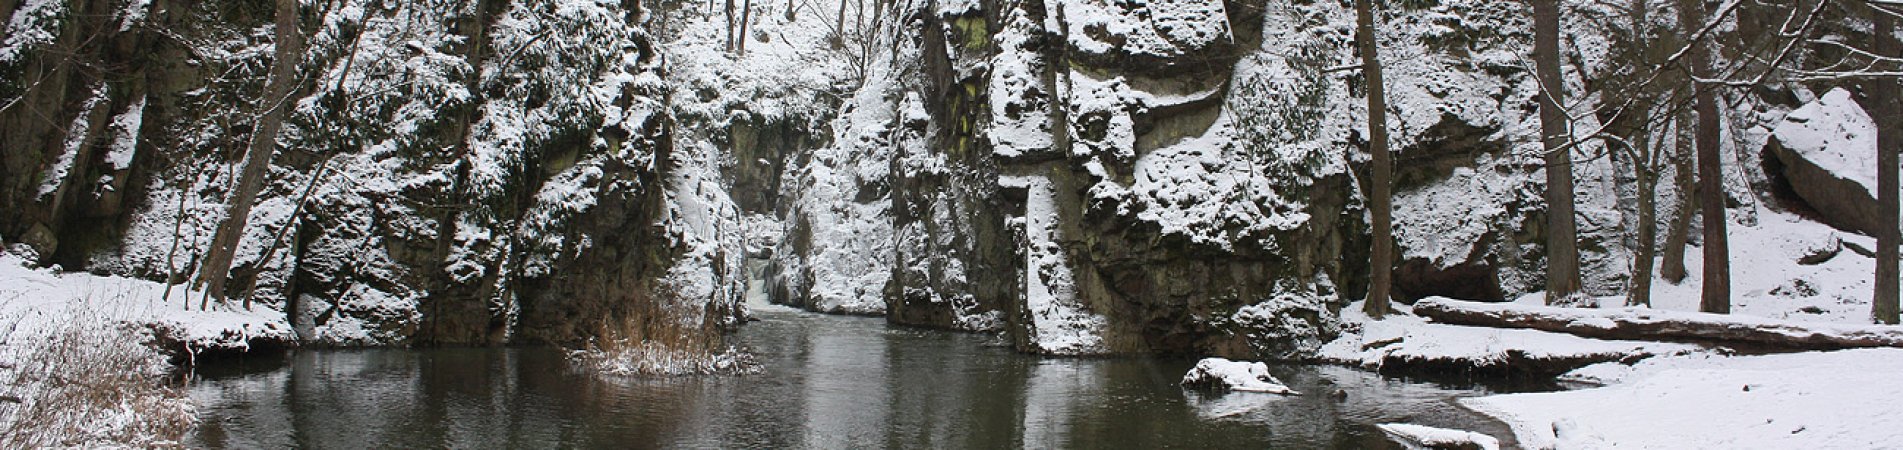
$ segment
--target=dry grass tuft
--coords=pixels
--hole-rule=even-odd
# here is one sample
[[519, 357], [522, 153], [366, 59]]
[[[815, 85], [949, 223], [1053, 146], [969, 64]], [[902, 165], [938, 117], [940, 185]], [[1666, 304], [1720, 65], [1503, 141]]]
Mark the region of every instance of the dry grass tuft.
[[181, 447], [182, 438], [197, 424], [193, 405], [183, 392], [162, 383], [168, 368], [157, 351], [144, 345], [137, 332], [88, 312], [75, 312], [51, 334], [28, 336], [0, 336], [0, 448], [91, 447]]
[[660, 295], [633, 299], [634, 309], [621, 316], [604, 321], [584, 348], [570, 352], [569, 359], [577, 368], [615, 376], [671, 376], [757, 373], [759, 368], [750, 354], [730, 346], [723, 346], [723, 332], [714, 321], [705, 320], [705, 315], [676, 298], [655, 298], [673, 295], [671, 289], [658, 289]]

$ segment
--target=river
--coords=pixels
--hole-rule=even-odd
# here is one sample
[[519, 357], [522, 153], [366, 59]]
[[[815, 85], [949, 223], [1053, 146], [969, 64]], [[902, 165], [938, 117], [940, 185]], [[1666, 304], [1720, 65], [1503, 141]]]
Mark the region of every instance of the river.
[[213, 448], [821, 448], [1390, 448], [1374, 424], [1400, 422], [1467, 429], [1507, 438], [1506, 426], [1455, 405], [1453, 398], [1489, 393], [1485, 388], [1414, 381], [1334, 366], [1275, 365], [1270, 372], [1308, 396], [1288, 397], [1247, 393], [1216, 394], [1186, 391], [1176, 384], [1194, 360], [1145, 358], [1046, 358], [1015, 353], [991, 336], [888, 326], [882, 319], [820, 315], [776, 307], [756, 307], [757, 318], [734, 336], [737, 343], [755, 354], [765, 370], [757, 375], [644, 379], [604, 378], [566, 369], [561, 351], [553, 348], [498, 348], [295, 350], [283, 355], [224, 362], [199, 369], [188, 388], [203, 420], [188, 445]]

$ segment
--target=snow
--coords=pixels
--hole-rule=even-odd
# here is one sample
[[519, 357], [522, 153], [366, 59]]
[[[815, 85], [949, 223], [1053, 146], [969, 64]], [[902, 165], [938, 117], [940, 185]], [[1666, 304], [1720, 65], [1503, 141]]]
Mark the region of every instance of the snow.
[[[1489, 250], [1475, 247], [1486, 243], [1491, 232], [1511, 226], [1512, 214], [1504, 205], [1525, 201], [1527, 194], [1537, 194], [1497, 180], [1471, 168], [1455, 168], [1450, 178], [1429, 186], [1396, 193], [1394, 197], [1394, 218], [1410, 221], [1394, 230], [1400, 245], [1402, 260], [1425, 259], [1439, 268], [1448, 268], [1468, 261], [1471, 255]], [[1413, 220], [1417, 218], [1442, 216], [1451, 212], [1464, 215], [1463, 220]], [[1487, 167], [1495, 165], [1492, 156], [1483, 155], [1477, 165]]]
[[[1239, 154], [1231, 134], [1235, 129], [1228, 113], [1224, 112], [1204, 135], [1186, 137], [1168, 146], [1146, 152], [1135, 159], [1132, 182], [1126, 185], [1106, 176], [1090, 189], [1091, 199], [1116, 206], [1118, 213], [1159, 225], [1163, 234], [1184, 236], [1196, 243], [1228, 250], [1243, 242], [1275, 248], [1270, 233], [1296, 229], [1308, 223], [1309, 217], [1300, 204], [1283, 198], [1282, 185], [1255, 167], [1250, 159]], [[1111, 120], [1111, 140], [1128, 125], [1128, 116], [1120, 113]], [[1117, 148], [1134, 149], [1132, 136], [1129, 142], [1117, 144]], [[1116, 153], [1099, 157], [1114, 158]]]
[[[678, 108], [687, 118], [705, 114], [717, 127], [729, 111], [762, 119], [832, 120], [809, 127], [832, 136], [831, 145], [813, 150], [803, 165], [792, 157], [781, 179], [785, 236], [773, 256], [783, 286], [793, 297], [774, 301], [805, 302], [799, 306], [822, 312], [876, 315], [887, 311], [883, 290], [897, 264], [897, 236], [891, 210], [892, 160], [905, 155], [926, 155], [922, 148], [903, 148], [896, 127], [923, 114], [916, 95], [905, 90], [907, 72], [917, 68], [883, 61], [916, 61], [919, 49], [909, 44], [895, 48], [882, 43], [863, 49], [854, 48], [862, 32], [885, 38], [884, 30], [867, 30], [857, 23], [849, 26], [847, 49], [865, 52], [871, 57], [857, 66], [839, 52], [809, 50], [829, 48], [823, 32], [833, 17], [820, 17], [816, 8], [808, 8], [790, 24], [766, 25], [788, 32], [770, 43], [750, 42], [747, 54], [738, 58], [718, 47], [725, 25], [709, 16], [694, 24], [669, 48], [692, 61], [676, 66], [678, 77], [686, 81], [677, 90], [718, 93], [719, 98]], [[849, 86], [855, 81], [859, 85], [842, 100], [829, 91], [835, 86]], [[771, 23], [781, 21], [780, 14], [759, 14]], [[908, 160], [908, 164], [929, 165], [930, 157]]]
[[1730, 329], [1742, 333], [1757, 334], [1759, 338], [1796, 345], [1842, 345], [1846, 342], [1863, 342], [1870, 346], [1903, 346], [1903, 327], [1891, 325], [1855, 325], [1781, 320], [1745, 315], [1716, 314], [1633, 307], [1600, 309], [1584, 308], [1566, 308], [1523, 304], [1467, 302], [1435, 297], [1421, 300], [1413, 305], [1413, 309], [1451, 305], [1458, 310], [1496, 317], [1535, 317], [1567, 322], [1567, 328], [1586, 335], [1625, 327], [1666, 330], [1660, 333], [1685, 333], [1658, 337], [1684, 339], [1715, 336], [1696, 336], [1684, 331], [1674, 331], [1681, 324], [1702, 329]]
[[135, 155], [148, 97], [142, 95], [130, 105], [126, 111], [113, 118], [109, 128], [112, 138], [105, 160], [115, 172], [130, 169]]
[[673, 173], [668, 194], [668, 209], [661, 221], [672, 241], [686, 250], [663, 277], [659, 291], [671, 293], [676, 302], [664, 305], [665, 309], [675, 313], [687, 329], [706, 329], [704, 323], [731, 324], [728, 320], [737, 320], [739, 315], [713, 316], [713, 311], [742, 309], [746, 288], [744, 275], [747, 236], [739, 209], [721, 187], [717, 172], [712, 169], [718, 154], [710, 145], [677, 142], [677, 148], [684, 150], [673, 161], [681, 169]]
[[1378, 424], [1379, 429], [1390, 436], [1396, 438], [1409, 450], [1460, 448], [1471, 448], [1477, 450], [1497, 450], [1501, 446], [1496, 438], [1481, 433], [1400, 423]]
[[1058, 214], [1055, 203], [1056, 189], [1050, 181], [1040, 176], [1030, 176], [1006, 182], [1027, 187], [1026, 209], [1022, 218], [1014, 219], [1022, 221], [1027, 244], [1024, 272], [1025, 283], [1024, 308], [1029, 312], [1025, 335], [1035, 350], [1045, 353], [1071, 355], [1106, 353], [1109, 349], [1102, 340], [1109, 321], [1093, 311], [1078, 295], [1066, 252], [1058, 242]]
[[1045, 91], [1041, 75], [1047, 68], [1047, 63], [1032, 43], [1038, 27], [1022, 6], [1011, 8], [1005, 25], [993, 38], [999, 49], [999, 54], [992, 58], [988, 88], [992, 91], [989, 96], [991, 125], [985, 134], [990, 140], [994, 154], [1004, 158], [1016, 158], [1052, 150], [1054, 146], [1053, 127], [1050, 112], [1051, 93]]
[[1086, 53], [1107, 54], [1114, 52], [1168, 58], [1203, 50], [1217, 43], [1231, 40], [1224, 2], [1211, 0], [1172, 0], [1149, 2], [1129, 2], [1105, 0], [1063, 0], [1052, 9], [1063, 11], [1053, 15], [1063, 20], [1063, 35], [1067, 36], [1070, 46]]
[[1815, 101], [1790, 112], [1773, 130], [1773, 134], [1782, 145], [1828, 172], [1858, 184], [1868, 192], [1876, 192], [1876, 151], [1878, 132], [1874, 121], [1845, 88], [1834, 88]]
[[1521, 329], [1506, 329], [1462, 326], [1433, 323], [1412, 315], [1408, 306], [1396, 304], [1393, 313], [1380, 320], [1372, 320], [1362, 313], [1362, 302], [1357, 302], [1342, 308], [1343, 320], [1349, 322], [1351, 331], [1358, 325], [1359, 332], [1349, 332], [1323, 346], [1318, 356], [1320, 360], [1377, 369], [1390, 365], [1451, 365], [1481, 369], [1502, 370], [1529, 363], [1550, 362], [1569, 362], [1576, 364], [1605, 361], [1630, 361], [1658, 355], [1686, 354], [1700, 351], [1699, 347], [1686, 344], [1591, 339], [1567, 334]]
[[66, 184], [69, 172], [74, 171], [81, 162], [76, 160], [86, 144], [92, 129], [91, 117], [95, 109], [101, 107], [107, 100], [108, 88], [101, 86], [93, 89], [94, 94], [82, 104], [72, 123], [66, 129], [66, 135], [59, 158], [53, 165], [47, 167], [41, 177], [38, 194], [42, 199], [60, 190]]
[[1652, 359], [1641, 363], [1611, 386], [1564, 392], [1501, 395], [1461, 400], [1464, 405], [1508, 422], [1521, 444], [1532, 449], [1577, 448], [1884, 448], [1903, 441], [1903, 430], [1893, 425], [1897, 417], [1903, 417], [1903, 385], [1894, 382], [1894, 374], [1903, 372], [1903, 349], [1886, 348], [1755, 356], [1724, 357], [1707, 355]]
[[120, 12], [121, 16], [120, 32], [129, 31], [135, 26], [145, 22], [149, 15], [152, 0], [129, 0]]
[[[215, 303], [210, 311], [187, 310], [181, 306], [189, 302], [195, 307], [202, 293], [187, 291], [184, 286], [174, 286], [168, 303], [160, 303], [167, 288], [161, 284], [137, 279], [79, 273], [62, 273], [51, 270], [31, 268], [29, 262], [11, 254], [0, 255], [0, 322], [12, 326], [16, 337], [46, 335], [65, 325], [70, 317], [87, 317], [100, 322], [91, 326], [105, 327], [121, 324], [147, 329], [172, 341], [183, 343], [192, 352], [210, 349], [245, 350], [255, 341], [293, 342], [291, 330], [282, 312], [265, 306], [250, 310]], [[76, 311], [85, 311], [87, 315], [76, 315]]]
[[27, 0], [17, 5], [11, 18], [0, 18], [7, 21], [5, 40], [0, 40], [0, 64], [11, 64], [20, 60], [30, 52], [55, 41], [58, 26], [62, 23], [70, 2], [65, 0]]
[[1184, 377], [1180, 384], [1187, 386], [1211, 386], [1239, 392], [1290, 395], [1300, 395], [1269, 374], [1267, 365], [1261, 362], [1233, 361], [1221, 358], [1206, 358], [1199, 361]]
[[[1875, 260], [1855, 252], [1851, 247], [1874, 248], [1874, 239], [1837, 230], [1827, 225], [1757, 205], [1734, 211], [1728, 228], [1731, 257], [1732, 314], [1794, 321], [1868, 325]], [[1676, 284], [1655, 275], [1651, 303], [1654, 309], [1677, 311], [1698, 311], [1701, 297], [1703, 269], [1702, 253], [1697, 246], [1690, 246], [1685, 253], [1686, 279]], [[1836, 251], [1835, 257], [1814, 265], [1800, 264], [1799, 260], [1814, 253]], [[1619, 308], [1626, 302], [1622, 297], [1609, 296], [1598, 299], [1600, 307]], [[1543, 304], [1543, 293], [1535, 292], [1517, 298], [1518, 303]], [[1759, 219], [1753, 224], [1738, 223], [1737, 217], [1754, 214]]]

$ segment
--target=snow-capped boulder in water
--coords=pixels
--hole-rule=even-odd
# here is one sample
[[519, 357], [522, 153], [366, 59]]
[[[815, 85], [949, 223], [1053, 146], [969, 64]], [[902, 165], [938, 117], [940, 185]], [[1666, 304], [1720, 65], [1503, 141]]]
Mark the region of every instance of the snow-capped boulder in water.
[[1846, 89], [1838, 88], [1792, 112], [1775, 129], [1765, 151], [1771, 156], [1766, 161], [1782, 167], [1769, 167], [1783, 177], [1793, 193], [1833, 226], [1872, 235], [1883, 221], [1879, 217], [1875, 198], [1877, 127], [1872, 119]]
[[1266, 364], [1261, 362], [1233, 361], [1221, 358], [1207, 358], [1200, 361], [1187, 373], [1182, 381], [1182, 385], [1192, 387], [1210, 387], [1241, 392], [1254, 392], [1287, 395], [1301, 395], [1274, 378], [1268, 373]]
[[1500, 448], [1498, 439], [1485, 434], [1461, 430], [1438, 428], [1412, 424], [1391, 423], [1378, 425], [1379, 429], [1391, 439], [1409, 450], [1428, 449], [1479, 450], [1495, 450]]

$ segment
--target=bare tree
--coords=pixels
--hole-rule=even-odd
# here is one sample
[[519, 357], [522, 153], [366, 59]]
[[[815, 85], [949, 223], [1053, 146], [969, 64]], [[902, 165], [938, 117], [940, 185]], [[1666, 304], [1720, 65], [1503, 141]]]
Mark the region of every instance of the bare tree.
[[751, 0], [744, 0], [740, 22], [738, 31], [736, 52], [741, 55], [745, 55], [746, 44], [749, 39], [748, 30], [751, 20]]
[[11, 19], [21, 0], [0, 0], [0, 36], [4, 36], [8, 29], [12, 20]]
[[1662, 253], [1660, 272], [1661, 277], [1674, 284], [1682, 282], [1689, 275], [1683, 259], [1690, 237], [1690, 225], [1697, 206], [1693, 170], [1690, 157], [1689, 141], [1681, 137], [1680, 126], [1680, 115], [1674, 115], [1669, 133], [1672, 138], [1674, 153], [1671, 159], [1674, 173], [1674, 183], [1678, 196]]
[[1634, 258], [1630, 284], [1626, 306], [1651, 306], [1650, 300], [1657, 247], [1657, 180], [1660, 152], [1653, 140], [1651, 130], [1638, 131], [1632, 143], [1631, 156], [1637, 194], [1637, 225], [1636, 229], [1637, 253]]
[[1532, 0], [1535, 33], [1534, 62], [1540, 86], [1539, 105], [1547, 184], [1545, 197], [1548, 204], [1547, 231], [1547, 304], [1553, 304], [1577, 294], [1581, 287], [1576, 231], [1571, 154], [1573, 143], [1569, 116], [1563, 108], [1565, 95], [1559, 55], [1559, 0]]
[[[259, 120], [250, 141], [245, 163], [237, 184], [227, 203], [226, 214], [220, 224], [208, 249], [196, 284], [204, 290], [208, 298], [226, 299], [225, 285], [235, 253], [244, 233], [250, 211], [265, 181], [276, 149], [278, 133], [286, 111], [293, 103], [290, 98], [296, 84], [296, 68], [301, 56], [301, 35], [298, 29], [298, 0], [276, 0], [274, 59], [260, 107]], [[244, 307], [250, 307], [248, 298]], [[201, 301], [201, 310], [207, 306]]]
[[[1699, 194], [1703, 219], [1703, 284], [1700, 311], [1712, 313], [1728, 313], [1730, 288], [1725, 194], [1720, 156], [1720, 120], [1715, 91], [1719, 85], [1694, 81], [1694, 131]], [[1679, 21], [1687, 34], [1693, 36], [1686, 49], [1685, 63], [1690, 74], [1696, 80], [1710, 79], [1710, 43], [1695, 37], [1709, 32], [1702, 0], [1679, 0]]]
[[1392, 166], [1385, 113], [1386, 105], [1385, 92], [1374, 29], [1371, 0], [1356, 0], [1357, 28], [1356, 36], [1367, 90], [1369, 147], [1372, 157], [1370, 205], [1372, 220], [1371, 283], [1369, 294], [1364, 304], [1364, 310], [1370, 317], [1381, 318], [1388, 312], [1393, 270], [1392, 205]]
[[845, 45], [846, 19], [846, 14], [847, 8], [850, 3], [850, 0], [840, 0], [839, 7], [836, 20], [834, 24], [833, 34], [830, 40], [831, 47], [836, 50], [843, 49]]
[[[1655, 127], [1651, 121], [1641, 119], [1626, 133], [1630, 136], [1612, 147], [1627, 158], [1634, 178], [1637, 222], [1634, 239], [1636, 248], [1626, 302], [1626, 306], [1650, 306], [1650, 296], [1657, 245], [1657, 178], [1661, 153], [1653, 138]], [[1627, 6], [1628, 28], [1616, 45], [1646, 65], [1653, 59], [1648, 42], [1652, 41], [1649, 0], [1632, 0]], [[1622, 94], [1632, 96], [1651, 96], [1657, 94], [1639, 89], [1625, 89]], [[1637, 75], [1637, 70], [1621, 74], [1629, 76]], [[1615, 83], [1623, 80], [1614, 77]]]
[[[1874, 107], [1872, 113], [1878, 122], [1877, 171], [1878, 184], [1876, 197], [1881, 225], [1877, 231], [1877, 252], [1872, 310], [1875, 322], [1885, 324], [1897, 324], [1899, 319], [1899, 211], [1898, 196], [1899, 192], [1898, 165], [1899, 148], [1903, 145], [1903, 109], [1898, 103], [1903, 97], [1898, 94], [1898, 80], [1892, 76], [1870, 80], [1868, 89]], [[1875, 39], [1873, 50], [1876, 58], [1899, 58], [1899, 44], [1895, 34], [1893, 13], [1874, 3], [1870, 9]]]

